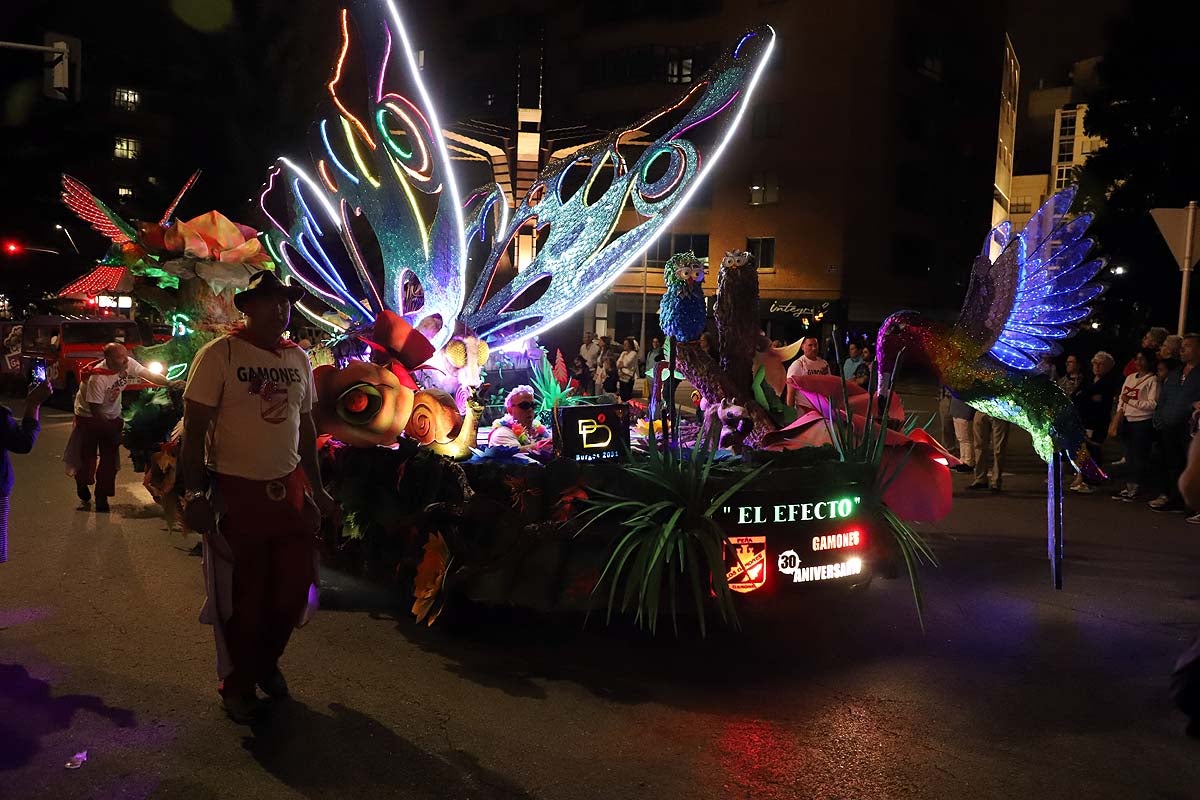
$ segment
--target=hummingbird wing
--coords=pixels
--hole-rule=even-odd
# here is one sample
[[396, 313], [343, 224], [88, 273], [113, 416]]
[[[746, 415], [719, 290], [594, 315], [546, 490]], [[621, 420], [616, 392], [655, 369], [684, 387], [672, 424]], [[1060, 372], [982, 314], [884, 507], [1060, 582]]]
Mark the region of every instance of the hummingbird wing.
[[160, 226], [164, 228], [168, 226], [171, 218], [182, 199], [200, 177], [201, 170], [196, 170], [186, 182], [166, 209], [159, 223]]
[[[956, 329], [982, 345], [987, 353], [1010, 369], [1033, 371], [1043, 355], [1059, 353], [1059, 341], [1072, 336], [1091, 311], [1089, 303], [1106, 288], [1093, 279], [1105, 265], [1103, 260], [1086, 258], [1095, 243], [1084, 236], [1093, 217], [1086, 213], [1066, 222], [1066, 217], [1077, 191], [1073, 185], [1051, 197], [1016, 236], [1001, 225], [989, 232], [982, 254], [975, 261], [967, 295]], [[1002, 248], [993, 261], [989, 254], [997, 246]]]
[[121, 218], [94, 195], [84, 184], [68, 175], [64, 174], [62, 178], [63, 191], [61, 197], [62, 201], [78, 216], [96, 230], [109, 238], [117, 245], [138, 241], [138, 234], [134, 227]]

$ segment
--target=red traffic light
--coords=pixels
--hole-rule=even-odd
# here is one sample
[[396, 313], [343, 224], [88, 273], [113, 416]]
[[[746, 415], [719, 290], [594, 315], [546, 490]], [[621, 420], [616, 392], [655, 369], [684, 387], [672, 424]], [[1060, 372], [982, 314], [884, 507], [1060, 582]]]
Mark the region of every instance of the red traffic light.
[[7, 241], [4, 245], [4, 252], [8, 255], [18, 255], [23, 249], [21, 245], [14, 241]]

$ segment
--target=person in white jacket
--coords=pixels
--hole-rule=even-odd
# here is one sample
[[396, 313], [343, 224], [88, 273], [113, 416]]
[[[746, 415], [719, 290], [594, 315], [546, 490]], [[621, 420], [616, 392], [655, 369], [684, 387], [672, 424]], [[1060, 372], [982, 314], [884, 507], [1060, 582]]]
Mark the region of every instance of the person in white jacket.
[[1125, 488], [1113, 495], [1114, 499], [1125, 502], [1134, 501], [1144, 480], [1154, 436], [1153, 418], [1159, 395], [1159, 384], [1156, 378], [1156, 352], [1152, 347], [1138, 351], [1135, 357], [1136, 371], [1126, 377], [1120, 393], [1116, 412], [1110, 425], [1109, 434], [1115, 436], [1119, 432], [1126, 445], [1126, 461], [1129, 472]]

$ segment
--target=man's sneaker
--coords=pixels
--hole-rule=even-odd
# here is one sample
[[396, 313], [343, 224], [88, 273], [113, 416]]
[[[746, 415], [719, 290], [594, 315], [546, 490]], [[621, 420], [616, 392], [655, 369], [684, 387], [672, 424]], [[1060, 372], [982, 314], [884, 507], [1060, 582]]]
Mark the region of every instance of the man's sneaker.
[[282, 699], [290, 696], [288, 685], [281, 671], [277, 668], [273, 674], [258, 684], [264, 693], [273, 699]]
[[1200, 513], [1199, 513], [1188, 516], [1186, 519], [1187, 524], [1200, 525]]
[[1123, 502], [1132, 502], [1136, 497], [1137, 490], [1130, 487], [1127, 487], [1112, 495], [1111, 496], [1112, 499]]
[[1167, 506], [1170, 502], [1169, 498], [1166, 494], [1162, 494], [1148, 502], [1149, 507], [1156, 510]]
[[261, 708], [261, 703], [256, 696], [228, 695], [222, 694], [222, 702], [225, 710], [230, 719], [239, 724], [250, 725], [255, 721]]
[[1075, 484], [1070, 487], [1072, 491], [1082, 494], [1095, 494], [1095, 488], [1085, 483], [1078, 483], [1080, 484]]
[[970, 484], [967, 488], [973, 490], [985, 490], [989, 488], [986, 482], [975, 481]]
[[1187, 513], [1186, 507], [1180, 503], [1168, 503], [1157, 506], [1151, 505], [1151, 510], [1160, 513], [1166, 513], [1183, 514]]
[[97, 496], [95, 506], [96, 513], [110, 513], [110, 508], [107, 497]]

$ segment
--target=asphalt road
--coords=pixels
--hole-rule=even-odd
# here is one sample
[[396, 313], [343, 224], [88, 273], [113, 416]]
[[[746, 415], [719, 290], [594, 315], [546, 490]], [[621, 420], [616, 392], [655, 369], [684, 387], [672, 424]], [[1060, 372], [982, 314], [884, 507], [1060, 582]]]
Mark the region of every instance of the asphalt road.
[[[294, 638], [283, 663], [295, 697], [253, 730], [228, 722], [217, 703], [211, 633], [196, 621], [202, 593], [199, 559], [187, 555], [194, 539], [168, 532], [127, 463], [111, 518], [78, 512], [59, 460], [70, 422], [51, 414], [36, 453], [18, 458], [8, 564], [0, 565], [0, 798], [548, 798], [1185, 798], [1200, 797], [1200, 741], [1186, 739], [1165, 687], [1170, 665], [1199, 627], [1200, 528], [1101, 496], [1068, 498], [1066, 589], [1052, 591], [1045, 557], [1043, 473], [1021, 440], [1007, 494], [962, 496], [948, 520], [926, 530], [942, 566], [926, 572], [926, 634], [917, 625], [906, 580], [877, 581], [861, 596], [820, 595], [776, 619], [756, 620], [744, 634], [649, 638], [629, 629], [497, 614], [462, 628], [415, 626], [400, 606], [324, 611]], [[80, 769], [63, 768], [73, 754], [88, 751]]]

